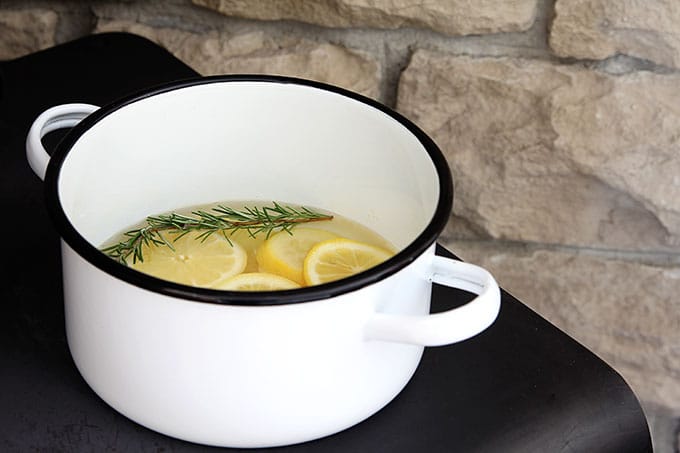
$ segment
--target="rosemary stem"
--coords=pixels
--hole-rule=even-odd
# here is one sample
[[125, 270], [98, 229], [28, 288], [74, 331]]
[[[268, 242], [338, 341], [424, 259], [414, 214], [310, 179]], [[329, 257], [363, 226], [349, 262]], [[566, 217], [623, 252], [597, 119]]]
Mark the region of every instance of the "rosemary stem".
[[212, 209], [215, 213], [203, 211], [192, 211], [193, 217], [175, 213], [147, 217], [145, 226], [125, 232], [124, 235], [127, 239], [102, 249], [104, 253], [125, 265], [131, 254], [133, 262], [143, 261], [142, 246], [166, 246], [173, 248], [171, 243], [160, 233], [166, 231], [177, 231], [181, 236], [191, 231], [202, 232], [195, 238], [202, 241], [214, 233], [218, 232], [222, 233], [227, 241], [231, 242], [226, 232], [232, 234], [239, 230], [245, 230], [253, 237], [261, 232], [268, 237], [276, 230], [283, 230], [292, 234], [292, 230], [297, 224], [332, 220], [334, 216], [317, 212], [305, 207], [299, 208], [284, 206], [274, 202], [273, 206], [249, 208], [247, 207], [240, 211], [220, 205]]

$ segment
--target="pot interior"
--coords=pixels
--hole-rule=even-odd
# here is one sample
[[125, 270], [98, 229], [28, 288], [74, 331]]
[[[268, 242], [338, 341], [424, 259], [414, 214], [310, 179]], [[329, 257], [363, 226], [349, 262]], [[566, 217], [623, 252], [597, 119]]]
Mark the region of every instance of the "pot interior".
[[309, 85], [257, 81], [222, 81], [185, 86], [140, 98], [117, 108], [112, 106], [89, 128], [77, 138], [61, 163], [57, 185], [59, 201], [68, 220], [87, 241], [97, 247], [113, 235], [151, 215], [189, 206], [232, 200], [276, 201], [326, 209], [356, 221], [376, 231], [401, 250], [411, 243], [429, 224], [438, 206], [440, 185], [438, 173], [423, 143], [399, 121], [376, 107], [349, 96]]

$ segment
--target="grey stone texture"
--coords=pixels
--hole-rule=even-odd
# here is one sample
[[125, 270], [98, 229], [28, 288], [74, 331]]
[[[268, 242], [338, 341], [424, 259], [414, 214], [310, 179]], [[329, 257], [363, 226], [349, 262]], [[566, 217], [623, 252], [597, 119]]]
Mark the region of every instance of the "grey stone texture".
[[358, 92], [370, 97], [378, 97], [381, 70], [379, 62], [371, 59], [369, 55], [359, 50], [353, 50], [329, 43], [320, 43], [312, 40], [293, 37], [275, 37], [259, 30], [248, 30], [236, 32], [212, 30], [204, 33], [198, 33], [165, 27], [154, 27], [126, 20], [99, 20], [95, 32], [118, 31], [125, 31], [144, 36], [163, 46], [202, 75], [229, 74], [273, 74], [300, 77], [333, 84]]
[[538, 60], [461, 56], [416, 50], [400, 81], [397, 108], [430, 133], [446, 154], [456, 181], [455, 215], [463, 220], [460, 236], [640, 251], [677, 250], [680, 236], [680, 112], [676, 107], [680, 102], [680, 75], [639, 72], [617, 76], [586, 69], [578, 65], [567, 65]]
[[603, 59], [620, 53], [648, 60], [667, 66], [680, 67], [680, 3], [675, 0], [557, 0], [555, 7], [556, 13], [550, 36], [550, 46], [559, 56], [590, 59]]
[[532, 24], [536, 15], [537, 0], [449, 0], [445, 1], [427, 0], [319, 0], [301, 1], [291, 0], [269, 1], [227, 0], [191, 0], [195, 4], [216, 10], [226, 15], [265, 20], [294, 20], [327, 27], [364, 27], [387, 28], [413, 27], [428, 28], [448, 35], [464, 35], [482, 33], [491, 33], [527, 30]]
[[54, 10], [35, 8], [37, 9], [9, 10], [0, 10], [0, 60], [7, 60], [15, 58], [53, 46], [56, 42], [55, 37], [58, 15]]

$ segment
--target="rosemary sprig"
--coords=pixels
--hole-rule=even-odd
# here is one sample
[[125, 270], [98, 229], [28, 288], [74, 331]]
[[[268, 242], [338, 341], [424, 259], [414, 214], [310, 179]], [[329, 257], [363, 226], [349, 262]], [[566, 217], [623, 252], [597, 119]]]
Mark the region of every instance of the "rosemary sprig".
[[172, 243], [164, 237], [163, 232], [179, 232], [172, 242], [191, 232], [201, 232], [195, 239], [203, 241], [213, 234], [220, 233], [231, 244], [230, 236], [240, 230], [245, 230], [252, 237], [265, 233], [267, 238], [275, 231], [286, 231], [292, 234], [292, 228], [301, 223], [330, 220], [334, 217], [305, 207], [297, 208], [286, 206], [273, 202], [273, 206], [257, 207], [245, 207], [241, 210], [219, 205], [211, 209], [212, 212], [200, 210], [191, 212], [192, 216], [174, 213], [146, 217], [146, 226], [128, 231], [123, 234], [127, 239], [101, 249], [102, 252], [125, 265], [132, 254], [133, 263], [144, 260], [142, 250], [144, 245], [151, 246], [167, 246], [174, 250]]

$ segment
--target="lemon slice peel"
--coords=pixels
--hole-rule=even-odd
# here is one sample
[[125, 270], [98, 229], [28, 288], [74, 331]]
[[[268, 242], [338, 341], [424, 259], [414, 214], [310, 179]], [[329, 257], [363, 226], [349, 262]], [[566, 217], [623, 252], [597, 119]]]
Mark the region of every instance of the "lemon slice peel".
[[243, 291], [272, 291], [296, 289], [302, 287], [298, 283], [281, 276], [275, 274], [260, 272], [251, 272], [247, 273], [242, 273], [228, 278], [216, 284], [214, 288], [222, 290]]
[[307, 285], [316, 285], [334, 281], [351, 276], [369, 269], [389, 259], [394, 253], [382, 248], [369, 244], [344, 238], [336, 238], [320, 242], [312, 247], [304, 260], [303, 269], [303, 276]]
[[257, 261], [260, 272], [265, 272], [279, 275], [296, 282], [301, 285], [305, 284], [303, 273], [303, 267], [304, 261], [310, 249], [317, 243], [338, 237], [336, 234], [322, 229], [312, 228], [302, 228], [298, 227], [291, 232], [284, 231], [276, 233], [263, 242], [256, 252]]

